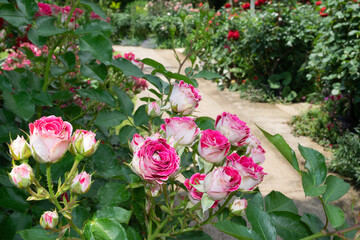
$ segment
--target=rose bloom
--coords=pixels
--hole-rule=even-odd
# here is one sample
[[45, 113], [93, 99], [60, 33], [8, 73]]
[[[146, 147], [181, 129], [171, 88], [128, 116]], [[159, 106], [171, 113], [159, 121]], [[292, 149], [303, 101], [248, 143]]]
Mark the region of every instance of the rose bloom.
[[230, 40], [235, 40], [239, 39], [240, 35], [239, 36], [239, 31], [237, 30], [229, 30], [227, 39]]
[[[190, 177], [190, 179], [185, 179], [185, 180], [184, 184], [188, 191], [188, 196], [191, 202], [195, 205], [200, 201], [203, 195], [203, 192], [198, 191], [193, 185], [202, 185], [204, 180], [206, 176], [206, 174], [195, 173], [195, 174]], [[211, 207], [211, 208], [215, 208], [218, 204], [219, 201], [215, 201], [215, 202]]]
[[62, 120], [61, 117], [56, 117], [52, 115], [48, 117], [43, 117], [37, 120], [33, 123], [29, 123], [30, 133], [30, 145], [33, 157], [40, 163], [54, 163], [60, 160], [64, 155], [68, 149], [71, 142], [72, 125], [67, 122]]
[[134, 153], [140, 145], [145, 141], [143, 137], [140, 135], [136, 133], [136, 134], [133, 135], [133, 138], [130, 145], [130, 148]]
[[26, 188], [30, 186], [32, 181], [33, 176], [34, 177], [32, 168], [27, 164], [26, 163], [22, 163], [22, 164], [18, 166], [14, 166], [9, 174], [10, 181], [17, 187], [20, 188]]
[[245, 144], [245, 141], [248, 137], [250, 133], [250, 129], [246, 124], [246, 123], [240, 120], [236, 115], [224, 112], [222, 114], [217, 116], [215, 123], [215, 129], [221, 132], [224, 136], [228, 138], [229, 142], [234, 146], [241, 146]]
[[161, 109], [159, 103], [156, 101], [152, 102], [149, 102], [146, 107], [147, 114], [152, 117], [156, 117], [161, 115]]
[[35, 13], [35, 17], [44, 16], [51, 16], [52, 14], [52, 9], [50, 5], [45, 3], [37, 3], [39, 8], [39, 11]]
[[208, 174], [206, 176], [203, 183], [204, 190], [212, 200], [220, 200], [225, 198], [232, 192], [238, 190], [241, 182], [242, 181], [241, 176], [237, 170], [228, 166], [224, 166], [226, 167], [221, 167], [216, 169]]
[[135, 152], [131, 164], [130, 162], [131, 167], [135, 173], [137, 173], [140, 177], [149, 182], [156, 182], [160, 184], [167, 180], [171, 175], [175, 175], [178, 170], [180, 166], [180, 159], [175, 150], [172, 146], [167, 143], [166, 139], [152, 137], [148, 137]]
[[201, 136], [199, 141], [198, 150], [199, 155], [203, 158], [208, 162], [215, 163], [219, 163], [225, 157], [228, 152], [230, 148], [230, 144], [227, 138], [218, 131], [208, 129], [201, 132]]
[[245, 11], [246, 10], [250, 9], [250, 3], [244, 3], [243, 5], [242, 3], [242, 7]]
[[87, 192], [90, 188], [91, 182], [91, 175], [90, 175], [86, 173], [88, 172], [84, 171], [77, 175], [76, 175], [72, 182], [71, 189], [74, 193], [79, 194], [83, 194]]
[[314, 4], [317, 6], [321, 5], [322, 3], [322, 1], [318, 1]]
[[183, 81], [178, 82], [180, 83], [175, 83], [171, 92], [170, 98], [170, 102], [172, 110], [176, 113], [178, 113], [182, 115], [188, 115], [192, 113], [198, 105], [198, 103], [201, 99], [198, 89], [194, 88], [193, 86], [188, 84]]
[[56, 227], [58, 223], [59, 217], [56, 211], [52, 212], [53, 211], [47, 211], [43, 213], [40, 219], [40, 224], [44, 229], [48, 230], [52, 229]]
[[226, 8], [231, 8], [231, 4], [229, 3], [227, 3], [223, 6]]
[[175, 141], [176, 141], [181, 145], [188, 145], [192, 144], [197, 136], [200, 132], [200, 130], [197, 126], [194, 119], [189, 117], [172, 117], [174, 118], [169, 118], [165, 119], [165, 124], [161, 125], [161, 129], [165, 131], [166, 138], [174, 137]]
[[263, 172], [263, 168], [255, 163], [252, 159], [246, 156], [242, 156], [240, 157], [237, 153], [233, 153], [227, 157], [227, 161], [226, 165], [238, 170], [241, 176], [241, 183], [239, 189], [246, 190], [252, 190], [256, 187], [262, 182], [263, 178], [265, 174], [267, 173]]
[[18, 136], [17, 137], [14, 141], [13, 140], [9, 146], [9, 148], [11, 155], [12, 159], [17, 160], [26, 159], [30, 157], [31, 155], [31, 150], [29, 145], [22, 135], [22, 137]]

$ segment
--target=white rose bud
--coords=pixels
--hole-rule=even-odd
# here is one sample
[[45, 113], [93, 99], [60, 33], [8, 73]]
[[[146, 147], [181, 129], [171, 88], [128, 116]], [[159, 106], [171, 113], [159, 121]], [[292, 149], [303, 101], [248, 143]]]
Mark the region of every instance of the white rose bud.
[[13, 140], [9, 146], [9, 148], [11, 155], [12, 159], [17, 160], [28, 159], [31, 155], [31, 150], [30, 146], [24, 138], [24, 137], [17, 136], [17, 137], [14, 141]]
[[13, 167], [12, 171], [9, 174], [10, 181], [17, 187], [20, 188], [26, 188], [30, 186], [34, 177], [33, 171], [31, 167], [27, 164], [26, 163], [22, 163], [21, 165]]
[[74, 193], [79, 194], [83, 194], [87, 192], [90, 188], [91, 182], [91, 175], [87, 174], [86, 171], [83, 171], [83, 172], [79, 174], [74, 178], [72, 182], [71, 189]]
[[59, 217], [56, 211], [47, 211], [43, 213], [40, 219], [40, 223], [41, 227], [47, 230], [52, 229], [56, 227], [58, 223]]
[[85, 157], [87, 157], [93, 154], [97, 149], [99, 145], [100, 141], [96, 141], [95, 136], [97, 135], [96, 134], [90, 131], [82, 130], [77, 129], [79, 130], [76, 130], [71, 139], [71, 141], [70, 152], [76, 155], [76, 154], [80, 154]]
[[243, 216], [245, 214], [245, 210], [247, 207], [247, 200], [245, 199], [236, 198], [233, 202], [229, 207], [230, 212], [236, 216]]
[[160, 106], [158, 102], [154, 101], [155, 102], [149, 102], [146, 107], [147, 114], [151, 117], [155, 117], [160, 116], [162, 112]]

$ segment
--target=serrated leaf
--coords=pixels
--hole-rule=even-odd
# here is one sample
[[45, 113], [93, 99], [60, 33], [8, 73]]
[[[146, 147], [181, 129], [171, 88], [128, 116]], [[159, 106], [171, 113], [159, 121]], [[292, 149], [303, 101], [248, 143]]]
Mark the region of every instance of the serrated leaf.
[[130, 196], [130, 195], [127, 189], [125, 188], [128, 186], [119, 182], [110, 182], [100, 188], [97, 195], [98, 195], [99, 202], [101, 206], [106, 207], [111, 206], [115, 206], [119, 204], [128, 200]]
[[[310, 230], [312, 234], [314, 234], [320, 232], [324, 226], [323, 222], [319, 219], [316, 215], [310, 214], [305, 213], [301, 218], [301, 221], [305, 223], [306, 223]], [[323, 237], [318, 239], [322, 240], [328, 240], [331, 238], [329, 237]]]
[[67, 69], [71, 69], [75, 68], [76, 64], [76, 58], [74, 53], [70, 51], [69, 51], [64, 54], [60, 55], [59, 58], [62, 63]]
[[47, 92], [41, 92], [33, 91], [31, 94], [32, 99], [35, 104], [41, 106], [52, 106], [52, 99], [49, 93]]
[[99, 5], [93, 2], [88, 1], [84, 0], [81, 0], [80, 3], [88, 7], [89, 8], [98, 15], [102, 18], [105, 19], [107, 18], [106, 14], [103, 12]]
[[276, 240], [276, 229], [274, 224], [270, 216], [263, 210], [251, 204], [249, 204], [246, 210], [246, 216], [249, 222], [250, 222], [253, 229], [263, 240]]
[[205, 70], [201, 70], [201, 71], [197, 73], [192, 76], [194, 78], [203, 78], [208, 80], [212, 80], [218, 78], [223, 78], [223, 76], [211, 71]]
[[113, 28], [110, 23], [106, 22], [102, 20], [93, 20], [91, 21], [86, 23], [75, 30], [75, 33], [78, 34], [82, 34], [97, 33], [101, 32], [106, 35], [109, 36], [112, 34], [113, 30]]
[[211, 208], [211, 207], [215, 202], [216, 201], [212, 199], [205, 193], [204, 193], [201, 199], [201, 201], [202, 211], [204, 212], [210, 208]]
[[214, 130], [215, 122], [215, 120], [209, 117], [198, 117], [195, 121], [196, 125], [202, 130], [210, 129]]
[[132, 140], [134, 134], [139, 132], [138, 131], [135, 127], [134, 127], [130, 125], [125, 125], [127, 126], [123, 126], [120, 130], [119, 135], [120, 142], [123, 144], [126, 144], [127, 142]]
[[0, 6], [0, 16], [4, 19], [9, 23], [17, 27], [19, 27], [30, 23], [30, 21], [28, 20], [21, 14], [17, 11], [14, 4], [5, 4]]
[[94, 100], [108, 104], [111, 108], [112, 107], [116, 106], [116, 101], [108, 91], [100, 89], [79, 89], [77, 90], [76, 90], [81, 96], [85, 98], [89, 98]]
[[270, 213], [273, 212], [278, 212], [282, 211], [291, 212], [297, 214], [298, 210], [296, 206], [293, 201], [280, 192], [274, 191], [273, 191], [267, 195], [264, 199], [265, 200], [265, 204], [266, 212]]
[[83, 76], [93, 79], [95, 79], [101, 82], [104, 82], [107, 77], [108, 73], [108, 70], [105, 64], [101, 63], [102, 64], [99, 64], [95, 61], [93, 61], [85, 65], [81, 65], [80, 71]]
[[58, 35], [64, 33], [68, 31], [67, 29], [62, 29], [58, 28], [55, 24], [55, 21], [58, 19], [54, 17], [45, 16], [41, 16], [36, 19], [37, 32], [38, 36], [53, 36]]
[[123, 90], [118, 87], [113, 87], [113, 89], [118, 98], [118, 102], [119, 106], [123, 113], [127, 115], [127, 116], [131, 116], [133, 112], [134, 108], [134, 104], [132, 101], [126, 94]]
[[119, 223], [123, 223], [128, 224], [130, 220], [132, 213], [132, 212], [122, 208], [120, 207], [112, 206], [110, 207], [106, 207], [96, 211], [95, 216], [97, 218], [101, 218], [116, 219]]
[[53, 240], [57, 239], [57, 235], [53, 233], [54, 234], [51, 234], [47, 231], [43, 229], [35, 228], [30, 228], [32, 229], [27, 229], [18, 231], [18, 233], [22, 238], [24, 240], [33, 240], [35, 235], [37, 240]]
[[117, 222], [106, 218], [100, 219], [96, 219], [88, 221], [84, 227], [83, 232], [84, 230], [84, 236], [86, 240], [92, 240], [97, 239], [106, 240], [123, 239], [127, 239], [125, 230], [120, 223]]
[[102, 34], [98, 33], [99, 34], [88, 34], [80, 37], [80, 41], [79, 44], [81, 51], [86, 51], [91, 53], [95, 58], [99, 60], [105, 64], [110, 64], [112, 60], [113, 51], [112, 46], [112, 44], [110, 40]]
[[136, 77], [141, 78], [145, 76], [141, 69], [132, 63], [128, 60], [124, 58], [118, 58], [112, 60], [112, 66], [117, 69], [121, 71], [125, 76], [132, 76]]
[[39, 8], [36, 2], [37, 1], [20, 0], [16, 0], [17, 7], [18, 7], [20, 11], [26, 18], [31, 19], [32, 19], [34, 15], [38, 10], [39, 12]]
[[337, 200], [347, 193], [350, 188], [350, 184], [347, 183], [343, 180], [338, 177], [331, 175], [329, 175], [326, 180], [325, 185], [327, 186], [326, 189], [326, 190], [323, 195], [323, 198], [325, 202], [331, 202]]
[[136, 111], [134, 115], [134, 123], [136, 126], [140, 126], [144, 124], [145, 124], [146, 126], [149, 121], [149, 117], [146, 111], [146, 105], [141, 105]]
[[328, 217], [329, 221], [334, 228], [340, 227], [345, 221], [345, 215], [344, 213], [339, 207], [324, 203], [324, 207], [326, 214]]
[[316, 186], [314, 180], [311, 175], [310, 175], [306, 172], [302, 172], [302, 183], [305, 195], [308, 196], [318, 196], [322, 195], [325, 191], [326, 189], [326, 185]]
[[272, 212], [270, 215], [275, 225], [276, 231], [279, 236], [283, 239], [300, 239], [305, 237], [309, 235], [309, 234], [306, 227], [304, 226], [306, 225], [301, 222], [301, 217], [298, 215], [294, 213], [290, 212]]
[[101, 111], [97, 116], [95, 122], [95, 124], [101, 127], [111, 127], [120, 125], [125, 119], [127, 119], [126, 115], [116, 110], [112, 110], [114, 111]]
[[320, 153], [314, 149], [304, 147], [299, 144], [298, 148], [301, 154], [304, 158], [306, 162], [305, 166], [309, 171], [310, 176], [314, 179], [315, 186], [318, 186], [324, 182], [327, 175], [327, 168], [325, 160], [325, 157]]
[[157, 69], [166, 70], [164, 66], [160, 63], [155, 60], [149, 58], [145, 58], [140, 61], [142, 62], [146, 65], [152, 66], [153, 67]]
[[154, 86], [162, 93], [163, 93], [165, 87], [164, 87], [167, 83], [163, 81], [157, 76], [152, 75], [148, 74], [144, 75], [144, 78], [148, 81]]
[[221, 231], [229, 235], [238, 239], [247, 240], [261, 240], [262, 238], [252, 229], [246, 227], [238, 223], [236, 223], [230, 220], [225, 220], [215, 223], [215, 227]]
[[27, 121], [34, 115], [35, 111], [35, 106], [32, 101], [31, 97], [28, 93], [24, 92], [20, 92], [16, 94], [12, 94], [8, 92], [3, 92], [3, 96], [5, 101], [5, 105], [8, 109], [21, 118]]
[[25, 212], [28, 207], [29, 207], [29, 203], [25, 201], [26, 195], [25, 195], [18, 189], [10, 187], [0, 187], [0, 206], [5, 208], [6, 209], [21, 211]]

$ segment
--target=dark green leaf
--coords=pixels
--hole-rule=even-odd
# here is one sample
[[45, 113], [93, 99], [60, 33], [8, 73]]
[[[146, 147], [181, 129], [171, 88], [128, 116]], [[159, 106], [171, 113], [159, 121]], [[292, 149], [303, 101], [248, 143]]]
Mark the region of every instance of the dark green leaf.
[[101, 64], [96, 63], [96, 61], [92, 61], [86, 65], [81, 65], [80, 71], [83, 76], [93, 79], [95, 79], [101, 82], [104, 82], [108, 74], [108, 70], [105, 64], [101, 63]]
[[130, 125], [125, 125], [120, 129], [119, 136], [120, 142], [123, 144], [127, 144], [127, 143], [132, 141], [133, 135], [136, 133], [138, 133], [138, 130], [134, 127]]
[[34, 240], [34, 236], [36, 236], [36, 240], [53, 240], [57, 239], [57, 235], [53, 233], [54, 234], [51, 234], [47, 231], [43, 229], [37, 228], [30, 228], [32, 229], [27, 229], [19, 231], [18, 233], [23, 239], [24, 240]]
[[98, 194], [98, 198], [101, 206], [105, 207], [108, 206], [115, 206], [123, 202], [128, 200], [130, 196], [128, 190], [125, 188], [128, 186], [119, 182], [110, 182], [105, 185], [99, 189]]
[[149, 117], [146, 111], [146, 105], [141, 105], [136, 111], [134, 115], [134, 122], [136, 126], [140, 126], [144, 124], [147, 125], [149, 121]]
[[118, 59], [113, 59], [112, 64], [113, 67], [119, 70], [126, 76], [132, 76], [140, 78], [145, 76], [141, 69], [132, 63], [128, 60], [124, 58], [116, 58]]
[[[314, 234], [320, 232], [324, 226], [323, 222], [319, 219], [316, 215], [310, 214], [305, 213], [301, 218], [301, 221], [305, 223], [306, 223], [310, 230], [312, 234]], [[331, 238], [329, 237], [323, 237], [318, 239], [322, 240], [328, 240]]]
[[[358, 230], [352, 230], [354, 231], [347, 232], [343, 235], [348, 239], [355, 239], [355, 236]], [[336, 228], [337, 231], [349, 228], [350, 227], [348, 223], [347, 222], [343, 222], [345, 223], [339, 227]], [[342, 240], [338, 237], [334, 237], [333, 240]]]
[[144, 58], [144, 59], [140, 61], [142, 62], [146, 65], [152, 66], [153, 67], [157, 69], [166, 70], [164, 66], [160, 63], [152, 59], [148, 58]]
[[74, 53], [70, 51], [69, 51], [64, 54], [60, 55], [59, 58], [62, 63], [67, 69], [71, 69], [75, 68], [76, 64], [76, 58]]
[[20, 0], [16, 0], [17, 6], [21, 12], [26, 18], [31, 19], [32, 19], [34, 15], [38, 10], [39, 12], [39, 8], [36, 2], [37, 1]]
[[158, 77], [158, 76], [146, 74], [145, 76], [144, 74], [144, 78], [148, 81], [154, 86], [162, 93], [167, 83], [161, 80], [162, 79]]
[[99, 89], [95, 89], [91, 88], [93, 89], [80, 89], [76, 90], [82, 97], [87, 98], [101, 102], [108, 104], [111, 108], [112, 107], [116, 106], [116, 101], [108, 91]]
[[17, 231], [20, 230], [28, 228], [32, 226], [32, 218], [29, 214], [22, 212], [13, 212], [10, 216], [6, 217], [2, 222], [0, 219], [0, 225], [1, 239], [20, 239], [17, 237], [15, 237]]
[[250, 229], [238, 223], [228, 220], [224, 220], [216, 223], [215, 222], [215, 227], [221, 231], [229, 235], [238, 239], [247, 240], [261, 240], [262, 238], [252, 229]]
[[27, 24], [30, 23], [25, 17], [16, 10], [15, 5], [16, 4], [5, 4], [0, 6], [0, 16], [4, 19], [9, 23], [17, 27], [19, 27]]
[[93, 20], [91, 21], [86, 23], [75, 30], [76, 35], [77, 34], [81, 34], [96, 33], [102, 32], [104, 35], [109, 36], [112, 34], [113, 30], [113, 28], [110, 23], [108, 23], [102, 20]]
[[73, 219], [74, 224], [81, 229], [82, 229], [86, 220], [89, 219], [90, 215], [89, 211], [85, 208], [81, 206], [79, 206], [75, 208], [72, 213]]
[[51, 95], [47, 92], [43, 92], [33, 91], [31, 94], [32, 99], [35, 105], [44, 106], [52, 106], [52, 100]]
[[274, 224], [270, 216], [263, 210], [252, 204], [249, 204], [246, 210], [246, 215], [249, 222], [250, 222], [253, 229], [263, 240], [276, 240], [276, 229]]
[[131, 227], [127, 227], [126, 231], [128, 240], [142, 240], [141, 236], [140, 235], [135, 229]]
[[306, 161], [305, 167], [309, 170], [309, 173], [314, 180], [315, 186], [319, 186], [320, 185], [324, 182], [327, 175], [327, 169], [324, 156], [322, 154], [315, 150], [310, 148], [304, 147], [299, 144], [298, 148], [301, 154], [304, 158]]
[[98, 15], [102, 18], [105, 19], [107, 19], [107, 16], [106, 15], [99, 6], [99, 5], [93, 2], [88, 1], [84, 0], [81, 0], [80, 3], [88, 7], [89, 8]]
[[133, 112], [134, 108], [134, 105], [132, 101], [126, 94], [123, 90], [118, 87], [113, 87], [113, 89], [116, 94], [118, 98], [118, 102], [119, 106], [123, 113], [124, 113], [128, 116], [131, 116]]
[[66, 32], [68, 30], [66, 29], [62, 29], [58, 28], [55, 24], [55, 21], [58, 19], [54, 17], [45, 16], [41, 16], [36, 19], [37, 33], [40, 36], [53, 36], [61, 34]]
[[194, 78], [203, 78], [208, 80], [212, 80], [218, 78], [223, 78], [223, 76], [211, 71], [203, 70], [199, 72], [192, 76]]
[[302, 183], [305, 195], [308, 196], [318, 196], [322, 195], [325, 191], [326, 189], [326, 185], [319, 186], [315, 186], [315, 184], [314, 180], [307, 172], [303, 172], [302, 175]]
[[300, 239], [305, 237], [309, 235], [309, 234], [305, 225], [300, 221], [301, 217], [298, 215], [294, 213], [290, 212], [272, 212], [270, 215], [275, 225], [277, 234], [283, 239]]
[[47, 40], [47, 37], [39, 36], [38, 31], [33, 28], [29, 28], [31, 29], [29, 30], [27, 36], [30, 41], [39, 47], [41, 47], [45, 45]]
[[9, 81], [2, 75], [0, 75], [0, 89], [2, 92], [11, 91], [13, 90], [11, 85]]
[[29, 203], [24, 199], [26, 199], [26, 195], [18, 189], [9, 187], [0, 187], [0, 206], [9, 209], [20, 211], [25, 211], [29, 207]]
[[55, 93], [51, 95], [52, 100], [54, 101], [59, 100], [66, 101], [71, 99], [73, 95], [74, 94], [69, 91], [59, 91], [55, 92]]
[[169, 78], [175, 79], [178, 80], [183, 80], [184, 82], [194, 86], [196, 89], [198, 86], [198, 81], [197, 83], [196, 79], [192, 79], [187, 77], [187, 76], [177, 73], [167, 72], [165, 75]]
[[259, 208], [263, 210], [265, 210], [264, 207], [264, 203], [263, 198], [260, 192], [259, 192], [255, 194], [253, 194], [245, 195], [245, 197], [248, 201], [248, 203]]
[[300, 171], [297, 159], [295, 153], [289, 146], [281, 135], [278, 134], [274, 135], [269, 134], [269, 133], [262, 129], [258, 126], [258, 127], [262, 132], [269, 142], [273, 144], [285, 158], [298, 172]]
[[106, 207], [99, 210], [95, 213], [95, 217], [98, 218], [102, 218], [115, 219], [120, 223], [128, 224], [130, 220], [132, 213], [132, 212], [122, 208], [120, 207], [112, 206], [110, 207]]
[[267, 213], [284, 211], [289, 212], [291, 212], [297, 214], [298, 212], [297, 208], [292, 200], [287, 197], [280, 192], [274, 191], [270, 193], [264, 198], [266, 211]]
[[3, 95], [5, 101], [5, 105], [8, 109], [21, 118], [27, 121], [28, 120], [34, 115], [35, 111], [35, 106], [32, 101], [31, 97], [28, 93], [24, 92], [20, 92], [16, 94], [12, 94], [8, 92], [4, 92]]
[[127, 119], [126, 115], [116, 110], [112, 110], [114, 111], [101, 111], [97, 116], [95, 122], [95, 124], [101, 127], [111, 127], [120, 125], [125, 119]]
[[88, 34], [81, 37], [80, 36], [80, 40], [79, 44], [81, 51], [86, 51], [91, 53], [97, 59], [106, 64], [107, 64], [111, 63], [112, 59], [113, 50], [111, 41], [108, 38], [101, 34]]
[[198, 117], [195, 121], [195, 122], [200, 129], [203, 130], [210, 129], [214, 130], [215, 124], [215, 120], [211, 119], [213, 118], [207, 117]]
[[347, 183], [343, 180], [338, 177], [331, 175], [329, 175], [326, 180], [325, 185], [327, 186], [326, 189], [326, 190], [323, 195], [323, 198], [325, 202], [331, 202], [337, 200], [347, 193], [350, 188], [350, 184]]
[[345, 217], [344, 213], [339, 207], [335, 206], [325, 203], [324, 206], [325, 211], [327, 216], [328, 216], [329, 221], [334, 228], [340, 227], [345, 221]]
[[52, 76], [56, 78], [60, 76], [66, 72], [66, 69], [63, 68], [57, 65], [51, 65], [50, 68], [50, 72]]
[[93, 240], [97, 239], [102, 240], [119, 240], [123, 239], [125, 240], [127, 239], [125, 230], [119, 222], [113, 221], [109, 219], [104, 218], [102, 219], [96, 219], [88, 221], [84, 227], [83, 232], [84, 230], [84, 236], [86, 240]]

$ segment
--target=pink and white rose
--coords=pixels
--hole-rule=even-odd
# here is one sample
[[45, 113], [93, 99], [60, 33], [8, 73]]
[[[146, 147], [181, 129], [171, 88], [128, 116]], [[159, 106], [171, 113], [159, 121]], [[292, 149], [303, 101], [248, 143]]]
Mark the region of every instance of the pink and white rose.
[[133, 159], [130, 165], [134, 172], [138, 174], [140, 177], [149, 182], [156, 182], [161, 185], [171, 177], [176, 174], [180, 166], [180, 158], [177, 154], [175, 149], [171, 145], [167, 143], [166, 139], [153, 137], [148, 137], [134, 153]]
[[20, 188], [26, 188], [30, 186], [34, 177], [33, 171], [31, 167], [27, 164], [26, 163], [22, 163], [22, 164], [18, 166], [14, 166], [9, 174], [10, 181], [17, 187]]
[[220, 200], [225, 198], [232, 192], [238, 190], [240, 185], [242, 181], [239, 171], [229, 166], [227, 166], [218, 168], [206, 175], [203, 184], [204, 191], [211, 199], [216, 200]]
[[68, 149], [71, 142], [71, 136], [73, 128], [71, 124], [67, 122], [62, 120], [61, 117], [56, 117], [52, 115], [48, 117], [43, 117], [37, 120], [33, 123], [29, 123], [30, 133], [30, 146], [32, 154], [36, 161], [43, 163], [54, 163], [60, 160], [64, 155]]
[[246, 190], [252, 190], [260, 184], [263, 180], [263, 178], [266, 174], [267, 173], [263, 172], [263, 168], [257, 164], [250, 158], [246, 156], [242, 156], [240, 157], [237, 153], [233, 153], [227, 157], [227, 161], [226, 165], [234, 168], [238, 170], [241, 176], [242, 180], [239, 189]]
[[220, 163], [224, 157], [225, 157], [228, 152], [230, 148], [230, 144], [227, 138], [218, 131], [209, 129], [208, 129], [201, 132], [201, 135], [198, 147], [198, 154], [208, 162], [213, 163]]
[[70, 152], [76, 155], [76, 154], [80, 154], [84, 156], [85, 157], [92, 155], [97, 149], [101, 141], [97, 141], [95, 137], [96, 137], [96, 134], [90, 131], [85, 130], [77, 129], [73, 135], [71, 139], [71, 141]]
[[189, 117], [172, 117], [174, 118], [169, 118], [165, 119], [165, 124], [161, 125], [161, 129], [165, 132], [166, 138], [174, 137], [175, 141], [176, 141], [181, 145], [188, 145], [192, 144], [195, 140], [195, 139], [200, 132], [200, 130], [197, 126], [194, 119]]
[[151, 117], [155, 117], [160, 116], [162, 112], [160, 106], [158, 102], [154, 101], [155, 102], [149, 102], [146, 107], [147, 114]]
[[[190, 177], [190, 179], [185, 179], [185, 180], [184, 184], [188, 191], [188, 196], [190, 201], [195, 205], [200, 201], [204, 193], [197, 190], [194, 186], [199, 185], [203, 185], [204, 180], [206, 176], [206, 174], [195, 173], [195, 174]], [[215, 208], [218, 204], [219, 201], [215, 201], [215, 202], [211, 207], [211, 208]]]
[[246, 139], [246, 146], [247, 144], [246, 152], [245, 154], [251, 158], [252, 158], [254, 162], [260, 165], [261, 164], [265, 161], [265, 150], [261, 147], [261, 143], [260, 142], [255, 136], [250, 134], [249, 138]]
[[247, 209], [247, 204], [248, 204], [246, 199], [236, 198], [235, 198], [231, 204], [230, 203], [229, 208], [230, 212], [236, 216], [243, 216], [245, 213], [246, 207]]
[[31, 151], [30, 146], [24, 138], [23, 136], [17, 136], [17, 137], [14, 141], [13, 140], [9, 146], [9, 148], [12, 159], [16, 160], [27, 159], [31, 156]]
[[133, 138], [130, 144], [130, 147], [133, 152], [135, 152], [141, 144], [145, 141], [143, 137], [140, 135], [136, 133], [136, 134], [133, 135]]
[[217, 116], [215, 123], [215, 130], [217, 130], [221, 132], [224, 136], [228, 138], [231, 145], [236, 146], [241, 146], [245, 144], [245, 141], [248, 137], [250, 133], [250, 129], [246, 124], [246, 123], [240, 120], [236, 115], [224, 112], [222, 114]]
[[170, 97], [170, 104], [173, 111], [173, 112], [178, 113], [182, 115], [190, 115], [195, 109], [198, 105], [199, 101], [201, 100], [201, 96], [199, 94], [199, 90], [188, 84], [183, 81], [178, 82], [180, 83], [174, 83], [172, 91]]
[[56, 211], [47, 211], [43, 213], [40, 219], [40, 223], [41, 227], [47, 230], [49, 230], [55, 228], [57, 226], [59, 219], [59, 217]]
[[84, 171], [77, 175], [76, 175], [72, 182], [71, 187], [72, 192], [73, 192], [77, 194], [83, 194], [87, 192], [90, 188], [91, 182], [91, 175], [90, 175], [85, 171]]

